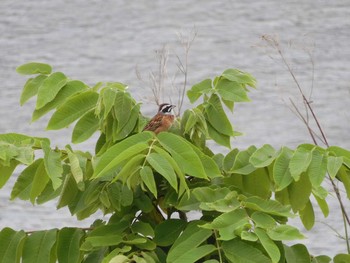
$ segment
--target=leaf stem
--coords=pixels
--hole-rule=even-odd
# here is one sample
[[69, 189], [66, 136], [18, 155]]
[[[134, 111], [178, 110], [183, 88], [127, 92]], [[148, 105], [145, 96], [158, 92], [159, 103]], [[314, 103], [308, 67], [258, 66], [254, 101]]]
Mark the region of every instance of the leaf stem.
[[216, 244], [218, 251], [219, 258], [219, 262], [222, 263], [223, 261], [221, 251], [221, 247], [219, 243], [218, 237], [217, 230], [213, 230], [215, 237]]
[[[76, 229], [80, 229], [84, 231], [90, 231], [94, 229], [95, 228], [89, 227], [75, 227]], [[26, 231], [24, 232], [28, 235], [38, 232], [43, 231], [46, 231], [42, 229], [40, 230], [34, 230]]]
[[350, 254], [350, 250], [349, 239], [347, 226], [346, 221], [345, 215], [343, 214], [344, 229], [346, 241], [347, 248], [348, 254]]

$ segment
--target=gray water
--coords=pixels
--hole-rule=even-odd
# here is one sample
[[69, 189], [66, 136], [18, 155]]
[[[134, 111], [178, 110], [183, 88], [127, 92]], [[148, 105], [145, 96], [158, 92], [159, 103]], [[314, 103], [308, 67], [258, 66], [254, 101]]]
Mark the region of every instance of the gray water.
[[[46, 62], [73, 79], [78, 79], [92, 85], [99, 81], [120, 81], [128, 84], [133, 95], [143, 103], [142, 111], [150, 117], [156, 108], [152, 98], [148, 76], [149, 72], [157, 70], [158, 65], [155, 52], [166, 45], [170, 52], [167, 84], [171, 83], [176, 71], [177, 55], [182, 58], [184, 54], [179, 43], [177, 33], [187, 35], [195, 28], [197, 36], [190, 50], [188, 69], [189, 86], [203, 79], [217, 75], [227, 68], [238, 68], [254, 75], [258, 81], [258, 88], [250, 93], [252, 103], [237, 104], [232, 119], [235, 128], [245, 134], [233, 141], [233, 146], [243, 149], [252, 144], [259, 146], [269, 143], [276, 147], [287, 145], [292, 147], [305, 142], [311, 142], [303, 124], [289, 109], [289, 99], [301, 102], [295, 84], [274, 51], [266, 48], [261, 36], [266, 34], [277, 36], [300, 84], [308, 96], [312, 90], [313, 106], [330, 144], [350, 148], [349, 119], [348, 107], [350, 100], [350, 2], [341, 0], [325, 1], [280, 1], [276, 0], [254, 1], [196, 1], [192, 0], [170, 1], [66, 1], [60, 0], [52, 1], [36, 0], [28, 1], [0, 0], [0, 133], [13, 132], [49, 137], [54, 145], [63, 146], [69, 142], [70, 130], [54, 132], [44, 132], [46, 118], [39, 122], [30, 124], [31, 113], [34, 105], [32, 100], [23, 107], [19, 107], [19, 97], [26, 78], [15, 73], [15, 68], [19, 65], [31, 61]], [[56, 212], [55, 202], [35, 207], [21, 200], [8, 201], [15, 178], [14, 176], [0, 192], [0, 229], [7, 226], [17, 229], [33, 230], [67, 226], [87, 226], [94, 220], [76, 221], [65, 208]], [[331, 215], [325, 220], [317, 210], [317, 224], [312, 233], [302, 230], [308, 237], [304, 242], [309, 246], [312, 253], [333, 255], [346, 250], [345, 245], [325, 223], [342, 232], [342, 218], [334, 197], [330, 196]], [[74, 146], [76, 149], [93, 149], [92, 141]], [[144, 77], [145, 82], [141, 82], [136, 76], [136, 67]], [[174, 83], [181, 84], [183, 77], [178, 73]], [[314, 71], [310, 61], [308, 51], [312, 56]], [[348, 209], [350, 203], [345, 200]], [[296, 219], [295, 224], [300, 225]]]

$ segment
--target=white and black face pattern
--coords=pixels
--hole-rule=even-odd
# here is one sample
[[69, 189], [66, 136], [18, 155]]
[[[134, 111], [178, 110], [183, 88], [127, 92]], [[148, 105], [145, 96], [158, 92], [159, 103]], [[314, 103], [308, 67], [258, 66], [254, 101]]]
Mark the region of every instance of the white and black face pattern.
[[160, 105], [159, 108], [159, 112], [163, 114], [173, 114], [172, 111], [172, 110], [175, 106], [176, 105], [172, 105], [167, 103], [164, 103]]

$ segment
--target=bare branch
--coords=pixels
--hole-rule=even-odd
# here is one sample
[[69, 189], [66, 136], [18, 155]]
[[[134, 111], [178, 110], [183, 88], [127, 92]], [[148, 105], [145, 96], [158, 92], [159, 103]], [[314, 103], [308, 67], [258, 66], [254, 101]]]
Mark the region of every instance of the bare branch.
[[[177, 104], [176, 110], [178, 116], [181, 115], [181, 112], [184, 102], [188, 80], [188, 64], [189, 52], [195, 39], [197, 35], [197, 31], [195, 27], [187, 34], [189, 35], [185, 36], [181, 33], [178, 33], [179, 42], [184, 51], [184, 57], [182, 60], [179, 55], [175, 54], [177, 60], [176, 64], [177, 70], [174, 75], [169, 84], [169, 79], [167, 70], [170, 53], [169, 48], [165, 44], [160, 50], [156, 50], [157, 66], [157, 70], [149, 71], [148, 81], [147, 83], [151, 90], [153, 95], [153, 99], [159, 106], [163, 101], [165, 94], [170, 103], [172, 103], [174, 93], [178, 100], [174, 103]], [[176, 85], [176, 78], [179, 72], [183, 75], [183, 81], [181, 85]], [[136, 74], [139, 80], [145, 84], [146, 82], [142, 77], [138, 68], [136, 68]], [[169, 91], [169, 86], [173, 89]]]
[[[274, 49], [278, 53], [280, 58], [287, 69], [297, 87], [300, 94], [303, 102], [305, 106], [306, 118], [301, 113], [295, 103], [291, 100], [292, 105], [300, 119], [303, 121], [315, 145], [318, 145], [316, 139], [315, 134], [310, 127], [309, 118], [308, 114], [310, 113], [317, 126], [318, 129], [321, 135], [321, 140], [328, 148], [329, 145], [325, 134], [315, 113], [311, 105], [311, 97], [312, 91], [310, 94], [309, 99], [307, 99], [294, 73], [294, 72], [289, 63], [286, 59], [284, 54], [277, 39], [269, 35], [265, 35], [261, 37], [268, 45], [270, 47]], [[341, 195], [339, 189], [332, 178], [328, 176], [339, 203], [345, 224], [345, 229], [347, 229], [346, 224], [350, 225], [350, 220], [343, 203]], [[314, 65], [311, 53], [308, 53], [310, 57], [312, 64], [312, 70], [314, 71]], [[347, 240], [347, 246], [349, 249], [349, 240]], [[312, 79], [314, 76], [314, 72], [312, 74]], [[346, 235], [348, 235], [347, 230], [346, 231]], [[312, 85], [313, 87], [313, 80]]]
[[182, 33], [178, 33], [178, 37], [181, 44], [184, 50], [184, 62], [180, 59], [178, 55], [177, 54], [178, 64], [178, 68], [182, 73], [184, 75], [184, 79], [182, 88], [180, 90], [178, 98], [178, 115], [182, 114], [181, 113], [181, 110], [184, 102], [185, 94], [187, 86], [188, 70], [188, 60], [189, 52], [194, 41], [197, 35], [197, 30], [194, 26], [186, 38], [184, 37]]

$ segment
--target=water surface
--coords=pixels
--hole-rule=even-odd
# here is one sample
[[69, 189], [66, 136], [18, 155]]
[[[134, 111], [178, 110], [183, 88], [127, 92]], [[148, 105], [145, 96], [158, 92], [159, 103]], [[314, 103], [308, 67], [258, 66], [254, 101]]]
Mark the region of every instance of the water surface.
[[[191, 0], [171, 1], [88, 1], [53, 1], [37, 0], [27, 1], [1, 0], [0, 8], [0, 133], [15, 132], [50, 137], [53, 145], [63, 146], [69, 143], [70, 130], [55, 132], [43, 132], [48, 118], [30, 125], [31, 114], [34, 104], [33, 100], [21, 108], [18, 103], [21, 90], [26, 78], [15, 73], [16, 66], [31, 61], [49, 62], [56, 70], [62, 71], [71, 78], [81, 80], [92, 85], [99, 81], [119, 81], [129, 84], [131, 93], [143, 104], [142, 111], [150, 117], [155, 110], [149, 83], [140, 81], [135, 74], [136, 66], [147, 81], [149, 70], [158, 70], [155, 52], [165, 45], [170, 49], [168, 79], [165, 83], [171, 83], [176, 70], [177, 55], [183, 59], [183, 53], [176, 33], [181, 32], [185, 35], [195, 27], [198, 34], [190, 50], [188, 68], [189, 86], [203, 79], [217, 75], [227, 68], [237, 68], [252, 73], [258, 80], [258, 89], [251, 92], [252, 102], [237, 105], [232, 119], [235, 128], [246, 135], [233, 140], [233, 146], [243, 149], [252, 144], [259, 146], [269, 143], [276, 147], [284, 145], [292, 147], [310, 140], [303, 123], [288, 109], [289, 97], [298, 102], [300, 98], [292, 78], [274, 52], [263, 47], [261, 36], [267, 34], [276, 35], [280, 40], [287, 58], [303, 89], [309, 94], [312, 86], [312, 104], [330, 143], [350, 149], [349, 119], [350, 51], [350, 2], [341, 0], [327, 1], [283, 1], [272, 0], [258, 1], [197, 1]], [[7, 226], [30, 230], [74, 225], [87, 226], [93, 219], [81, 222], [70, 216], [66, 209], [55, 211], [55, 201], [36, 208], [22, 201], [8, 202], [14, 176], [0, 192], [0, 228]], [[313, 253], [333, 254], [346, 251], [344, 243], [325, 225], [319, 222], [307, 241]], [[334, 197], [330, 197], [331, 214], [326, 221], [318, 212], [317, 220], [328, 223], [341, 232], [342, 220]], [[92, 141], [73, 147], [77, 149], [93, 149]], [[314, 65], [314, 77], [311, 63], [307, 51], [311, 52]], [[174, 83], [181, 84], [182, 76], [178, 73]]]

